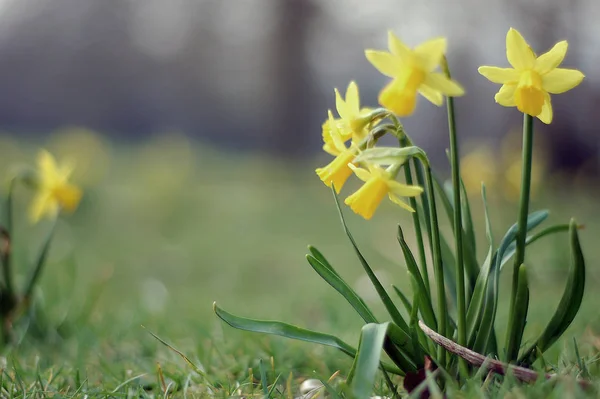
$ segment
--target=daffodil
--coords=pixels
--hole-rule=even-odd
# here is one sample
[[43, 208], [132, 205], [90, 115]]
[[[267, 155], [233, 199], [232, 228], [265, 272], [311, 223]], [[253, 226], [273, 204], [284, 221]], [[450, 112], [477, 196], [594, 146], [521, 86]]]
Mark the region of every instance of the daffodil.
[[45, 216], [50, 217], [55, 217], [61, 209], [73, 212], [76, 209], [82, 196], [82, 191], [68, 181], [73, 170], [71, 165], [65, 164], [58, 166], [54, 158], [49, 152], [42, 150], [39, 155], [37, 161], [38, 167], [36, 185], [36, 193], [30, 209], [30, 219], [35, 223]]
[[322, 124], [322, 132], [324, 144], [323, 150], [332, 155], [337, 155], [337, 151], [334, 144], [332, 136], [332, 130], [336, 128], [343, 142], [351, 139], [356, 142], [361, 140], [369, 133], [367, 128], [373, 121], [369, 120], [368, 115], [371, 110], [370, 108], [361, 108], [358, 87], [356, 83], [353, 81], [349, 83], [346, 91], [345, 100], [337, 89], [334, 89], [336, 98], [336, 108], [340, 118], [335, 119], [329, 118]]
[[539, 118], [542, 122], [549, 124], [553, 117], [550, 94], [558, 94], [563, 93], [575, 87], [583, 80], [584, 76], [579, 70], [558, 68], [566, 54], [568, 46], [567, 40], [558, 43], [548, 52], [537, 57], [535, 53], [517, 30], [510, 28], [506, 37], [506, 47], [507, 59], [513, 68], [503, 68], [488, 66], [483, 66], [478, 69], [479, 73], [491, 81], [503, 85], [495, 96], [495, 101], [503, 106], [510, 107], [516, 106], [521, 112]]
[[422, 187], [406, 185], [396, 181], [392, 173], [376, 165], [368, 165], [368, 169], [360, 168], [350, 163], [348, 166], [353, 171], [359, 179], [365, 182], [363, 186], [353, 194], [346, 198], [345, 203], [356, 213], [368, 220], [372, 217], [375, 211], [385, 196], [387, 195], [391, 201], [410, 212], [414, 212], [414, 209], [403, 201], [400, 197], [412, 197], [420, 195], [423, 191]]
[[438, 38], [430, 40], [412, 49], [402, 42], [390, 31], [388, 35], [388, 42], [389, 52], [372, 50], [366, 50], [365, 55], [372, 65], [383, 74], [394, 79], [379, 94], [379, 103], [399, 116], [408, 116], [414, 112], [418, 93], [434, 104], [439, 106], [443, 105], [443, 96], [460, 96], [464, 94], [464, 89], [457, 83], [439, 72], [435, 72], [441, 61], [446, 51], [447, 43], [445, 38]]
[[339, 126], [336, 124], [331, 111], [328, 111], [328, 122], [330, 126], [329, 135], [331, 140], [331, 144], [329, 153], [336, 156], [334, 160], [324, 167], [315, 170], [320, 179], [330, 188], [332, 184], [338, 194], [346, 181], [351, 176], [352, 172], [348, 165], [352, 163], [358, 150], [355, 144], [347, 148], [344, 142], [343, 136]]

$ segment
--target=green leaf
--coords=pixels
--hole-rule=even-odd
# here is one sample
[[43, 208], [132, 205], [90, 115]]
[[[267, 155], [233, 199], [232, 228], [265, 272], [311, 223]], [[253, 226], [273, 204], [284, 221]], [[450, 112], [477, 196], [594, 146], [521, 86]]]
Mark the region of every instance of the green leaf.
[[31, 274], [25, 287], [24, 292], [24, 298], [29, 299], [33, 293], [33, 290], [40, 276], [46, 261], [54, 234], [57, 223], [56, 218], [53, 222], [51, 229], [47, 236], [42, 248], [39, 254]]
[[492, 230], [488, 207], [485, 184], [482, 184], [482, 199], [484, 207], [485, 222], [486, 228], [486, 236], [489, 246], [488, 254], [480, 270], [469, 304], [467, 314], [467, 341], [472, 347], [475, 337], [475, 333], [478, 329], [481, 319], [484, 307], [485, 293], [488, 281], [491, 266], [493, 259], [493, 239]]
[[444, 236], [440, 233], [440, 249], [444, 271], [445, 285], [447, 289], [446, 294], [450, 297], [452, 305], [456, 308], [457, 302], [457, 288], [456, 259], [453, 251]]
[[514, 314], [510, 315], [509, 316], [507, 331], [507, 342], [505, 346], [506, 358], [507, 363], [517, 359], [526, 322], [527, 314], [529, 306], [529, 289], [526, 268], [523, 263], [519, 268], [518, 273], [519, 273], [516, 299], [515, 301]]
[[[548, 235], [561, 232], [565, 232], [569, 230], [569, 224], [559, 224], [547, 228], [537, 233], [526, 238], [526, 245], [529, 245]], [[513, 241], [509, 246], [503, 256], [501, 264], [501, 269], [516, 252], [516, 243]]]
[[462, 222], [463, 228], [465, 232], [465, 237], [468, 243], [470, 243], [469, 247], [472, 252], [476, 255], [477, 254], [476, 237], [475, 231], [469, 199], [466, 190], [463, 180], [460, 180], [462, 193], [461, 198], [463, 210], [462, 211]]
[[361, 152], [355, 159], [356, 162], [368, 162], [373, 164], [382, 165], [403, 164], [411, 157], [423, 153], [423, 150], [415, 146], [409, 146], [400, 148], [392, 147], [376, 147], [367, 149]]
[[355, 358], [348, 380], [353, 397], [357, 399], [365, 399], [370, 397], [372, 392], [377, 370], [379, 367], [383, 345], [391, 322], [379, 324], [371, 323], [363, 326], [360, 339], [358, 352]]
[[433, 326], [432, 328], [437, 328], [437, 323], [431, 300], [422, 278], [415, 259], [405, 240], [401, 226], [398, 225], [397, 239], [403, 252], [408, 271], [415, 280], [417, 287], [414, 288], [418, 294], [419, 298], [420, 309], [424, 319], [427, 324]]
[[364, 257], [358, 248], [355, 241], [346, 224], [340, 204], [334, 189], [332, 188], [332, 192], [344, 230], [352, 245], [358, 257], [363, 268], [367, 274], [394, 323], [408, 334], [409, 330], [407, 323], [402, 317], [399, 311], [396, 307]]
[[[374, 315], [361, 298], [357, 295], [355, 291], [351, 289], [343, 279], [333, 272], [331, 267], [326, 267], [311, 255], [307, 255], [307, 259], [309, 263], [318, 274], [347, 300], [367, 323], [378, 323]], [[401, 331], [405, 335], [401, 338], [397, 337], [396, 343], [402, 342], [401, 346], [405, 347], [404, 352], [389, 342], [384, 343], [384, 348], [392, 360], [404, 369], [412, 369], [415, 363], [412, 357], [414, 347], [410, 341], [408, 333]]]
[[319, 275], [330, 285], [344, 297], [363, 319], [367, 323], [376, 323], [378, 322], [372, 312], [354, 290], [330, 267], [326, 266], [316, 258], [311, 255], [306, 256], [308, 262]]
[[[409, 300], [408, 299], [402, 292], [398, 287], [392, 284], [392, 287], [400, 299], [409, 315], [412, 313], [412, 306]], [[409, 271], [408, 275], [411, 276]]]
[[339, 276], [337, 272], [324, 256], [318, 249], [314, 247], [309, 245], [308, 248], [313, 257], [317, 259], [319, 262], [333, 273]]
[[544, 353], [567, 329], [575, 317], [579, 310], [583, 296], [585, 285], [585, 263], [578, 236], [577, 226], [573, 218], [570, 223], [571, 265], [566, 286], [559, 304], [552, 318], [542, 333], [531, 346], [521, 356], [520, 361], [529, 364], [533, 363], [539, 353]]
[[[277, 321], [258, 320], [240, 317], [231, 314], [220, 308], [214, 302], [213, 309], [216, 315], [227, 324], [237, 329], [254, 332], [281, 336], [292, 339], [333, 347], [352, 357], [356, 356], [356, 349], [333, 335], [317, 332]], [[403, 375], [406, 373], [393, 365], [382, 363], [382, 366], [389, 372], [399, 375]]]
[[[498, 301], [500, 267], [501, 261], [505, 252], [511, 243], [515, 240], [518, 228], [517, 224], [513, 224], [503, 238], [498, 249], [491, 260], [490, 266], [490, 270], [486, 272], [487, 276], [480, 274], [481, 278], [487, 280], [484, 307], [480, 314], [481, 322], [477, 323], [480, 326], [476, 329], [477, 333], [473, 349], [478, 353], [486, 352], [489, 343], [493, 334]], [[544, 210], [533, 212], [528, 216], [526, 228], [527, 232], [536, 227], [548, 217], [548, 212]]]

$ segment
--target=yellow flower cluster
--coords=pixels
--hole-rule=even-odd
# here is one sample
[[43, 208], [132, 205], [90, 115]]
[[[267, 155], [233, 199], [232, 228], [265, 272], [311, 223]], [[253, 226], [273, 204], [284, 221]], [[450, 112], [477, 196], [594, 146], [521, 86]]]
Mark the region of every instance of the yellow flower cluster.
[[[403, 184], [395, 181], [399, 165], [392, 165], [387, 169], [366, 162], [361, 168], [356, 162], [356, 157], [366, 145], [370, 131], [379, 123], [379, 119], [374, 119], [371, 109], [360, 106], [359, 91], [355, 82], [351, 82], [346, 91], [345, 99], [335, 90], [336, 108], [340, 118], [335, 118], [330, 110], [327, 119], [322, 126], [323, 150], [335, 157], [331, 163], [315, 171], [326, 186], [333, 187], [338, 194], [347, 180], [353, 173], [365, 183], [358, 191], [346, 198], [345, 202], [353, 211], [369, 220], [386, 195], [396, 204], [410, 211], [415, 211], [399, 197], [416, 197], [423, 191], [421, 187]], [[520, 33], [511, 27], [506, 38], [506, 51], [508, 60], [513, 68], [503, 68], [483, 66], [478, 69], [480, 73], [493, 82], [503, 85], [495, 97], [496, 102], [507, 107], [515, 106], [523, 113], [537, 117], [544, 123], [550, 123], [553, 115], [550, 94], [562, 93], [578, 85], [585, 76], [578, 70], [557, 68], [566, 55], [567, 41], [561, 41], [545, 54], [537, 57]], [[405, 117], [415, 112], [418, 94], [440, 107], [445, 97], [455, 97], [465, 95], [463, 87], [438, 70], [445, 58], [447, 43], [446, 38], [434, 38], [411, 49], [390, 31], [388, 37], [388, 51], [365, 50], [366, 59], [384, 75], [393, 79], [381, 91], [378, 98], [379, 104], [397, 117]]]

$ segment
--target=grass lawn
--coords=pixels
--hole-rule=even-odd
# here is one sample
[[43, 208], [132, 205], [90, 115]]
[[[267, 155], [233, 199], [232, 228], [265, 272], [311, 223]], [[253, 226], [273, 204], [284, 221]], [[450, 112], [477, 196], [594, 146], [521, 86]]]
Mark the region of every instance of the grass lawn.
[[[174, 137], [136, 145], [95, 143], [78, 148], [90, 164], [80, 178], [86, 194], [78, 212], [61, 220], [35, 301], [35, 322], [17, 324], [18, 343], [1, 351], [0, 397], [246, 397], [263, 395], [262, 379], [266, 381], [273, 397], [298, 398], [300, 384], [307, 378], [327, 379], [340, 369], [332, 384], [343, 380], [351, 365], [351, 359], [335, 349], [234, 330], [219, 320], [212, 311], [212, 301], [233, 314], [262, 319], [274, 319], [336, 335], [355, 347], [363, 323], [347, 303], [310, 268], [305, 258], [308, 243], [320, 249], [382, 319], [387, 319], [341, 228], [330, 192], [313, 173], [322, 160], [286, 163], [263, 156], [224, 153]], [[580, 234], [587, 263], [586, 293], [580, 313], [563, 338], [544, 357], [561, 374], [597, 378], [600, 320], [595, 294], [599, 290], [600, 227], [595, 194], [586, 189], [569, 195], [549, 189], [532, 204], [532, 209], [550, 208], [552, 223], [567, 222], [572, 215], [587, 227]], [[396, 223], [406, 224], [410, 244], [410, 216], [386, 203], [369, 223], [348, 212], [347, 219], [355, 238], [386, 287], [393, 283], [408, 290], [404, 261], [395, 237]], [[531, 304], [525, 340], [534, 338], [549, 320], [562, 292], [569, 258], [565, 234], [535, 244], [536, 259], [531, 266]], [[18, 228], [13, 239], [15, 260], [23, 266], [35, 255], [48, 229], [47, 223], [29, 227], [22, 214], [30, 197], [25, 189], [16, 195]], [[521, 385], [508, 378], [506, 383], [487, 381], [487, 395], [506, 397], [566, 397], [579, 393], [571, 382]], [[492, 201], [491, 217], [497, 241], [516, 218], [516, 204]], [[5, 171], [10, 160], [32, 162], [38, 143], [12, 142], [13, 147], [0, 165]], [[470, 198], [479, 233], [478, 250], [481, 262], [487, 252], [480, 200]], [[205, 376], [198, 374], [184, 359], [149, 334], [153, 332], [187, 355]], [[54, 152], [68, 152], [66, 139], [56, 138], [45, 144]], [[467, 392], [465, 397], [482, 397], [479, 380]], [[381, 379], [374, 392], [385, 396], [390, 392]], [[582, 371], [574, 350], [575, 338], [585, 367]], [[501, 290], [508, 291], [510, 274], [504, 273]], [[506, 319], [506, 302], [500, 306], [500, 320]], [[16, 272], [22, 281], [27, 274], [24, 266]], [[503, 338], [502, 325], [497, 325], [498, 335]]]

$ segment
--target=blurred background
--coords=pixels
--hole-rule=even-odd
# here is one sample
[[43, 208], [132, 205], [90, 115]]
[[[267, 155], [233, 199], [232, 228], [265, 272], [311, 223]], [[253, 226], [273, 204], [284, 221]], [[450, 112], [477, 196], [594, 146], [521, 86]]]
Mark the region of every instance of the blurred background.
[[[296, 324], [342, 332], [355, 338], [360, 325], [337, 296], [310, 269], [304, 259], [307, 243], [317, 246], [367, 298], [374, 298], [341, 229], [331, 196], [313, 171], [330, 160], [321, 150], [321, 124], [334, 104], [334, 86], [344, 91], [350, 79], [359, 83], [363, 105], [376, 105], [377, 94], [387, 81], [364, 58], [365, 48], [385, 49], [388, 28], [411, 46], [438, 35], [449, 37], [449, 59], [454, 77], [464, 85], [468, 95], [457, 100], [464, 177], [480, 233], [484, 228], [479, 193], [481, 179], [490, 187], [497, 235], [503, 234], [515, 218], [518, 185], [521, 118], [516, 110], [497, 106], [492, 98], [498, 88], [477, 73], [478, 65], [506, 65], [505, 36], [509, 27], [517, 27], [539, 54], [558, 41], [568, 39], [569, 50], [563, 66], [581, 69], [587, 77], [577, 89], [553, 98], [555, 120], [549, 127], [537, 122], [533, 208], [551, 207], [553, 222], [565, 222], [573, 215], [586, 224], [582, 240], [592, 247], [600, 229], [597, 212], [600, 108], [600, 4], [592, 0], [421, 1], [293, 0], [0, 0], [0, 166], [4, 172], [19, 163], [33, 163], [39, 146], [46, 147], [60, 158], [69, 157], [77, 160], [75, 181], [84, 187], [86, 197], [77, 213], [61, 222], [40, 295], [49, 305], [51, 321], [67, 319], [69, 312], [84, 315], [87, 325], [104, 325], [106, 335], [139, 337], [141, 323], [174, 338], [189, 335], [190, 325], [219, 326], [210, 310], [213, 299], [234, 312], [261, 318], [281, 317]], [[409, 217], [386, 203], [370, 224], [348, 214], [351, 227], [386, 283], [406, 284], [394, 227]], [[448, 176], [446, 113], [420, 98], [416, 114], [403, 121], [410, 135], [430, 154], [442, 176]], [[541, 247], [533, 268], [540, 294], [557, 301], [569, 255], [564, 235]], [[46, 225], [28, 226], [22, 218], [21, 237], [44, 237]], [[588, 255], [590, 287], [596, 282], [598, 254], [590, 248]], [[17, 249], [23, 259], [37, 251], [35, 239]], [[104, 289], [90, 308], [87, 300], [98, 285]], [[29, 194], [23, 189], [21, 206], [24, 210]], [[479, 248], [483, 259], [486, 250], [482, 233]]]

